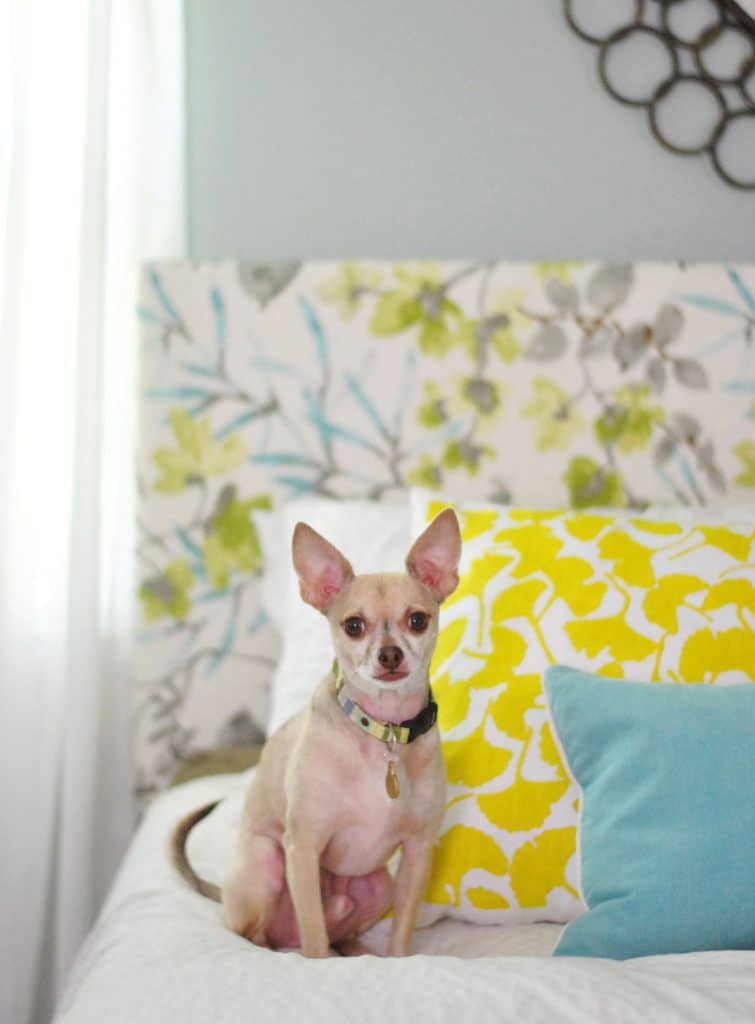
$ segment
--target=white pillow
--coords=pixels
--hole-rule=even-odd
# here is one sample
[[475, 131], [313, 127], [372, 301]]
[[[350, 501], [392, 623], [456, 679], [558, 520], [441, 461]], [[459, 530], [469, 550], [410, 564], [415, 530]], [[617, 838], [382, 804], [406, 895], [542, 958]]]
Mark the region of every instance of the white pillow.
[[405, 559], [411, 545], [411, 512], [408, 504], [395, 505], [366, 501], [341, 501], [318, 498], [291, 502], [275, 513], [255, 513], [265, 559], [265, 570], [262, 592], [263, 605], [272, 622], [280, 631], [283, 641], [282, 655], [273, 677], [268, 736], [305, 706], [315, 688], [330, 668], [333, 658], [332, 641], [327, 621], [323, 615], [302, 601], [291, 557], [291, 538], [297, 521], [305, 521], [337, 547], [351, 563], [356, 573], [387, 571], [403, 571]]

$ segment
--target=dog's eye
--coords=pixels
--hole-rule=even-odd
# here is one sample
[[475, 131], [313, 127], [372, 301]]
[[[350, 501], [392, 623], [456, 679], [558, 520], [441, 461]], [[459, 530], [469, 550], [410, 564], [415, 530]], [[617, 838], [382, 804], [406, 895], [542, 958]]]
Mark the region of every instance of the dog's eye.
[[423, 632], [427, 628], [428, 622], [428, 617], [426, 613], [422, 612], [414, 612], [409, 617], [409, 625], [412, 631], [419, 633]]
[[359, 617], [354, 616], [346, 619], [343, 624], [343, 627], [347, 635], [353, 638], [359, 637], [363, 634], [365, 627], [364, 621]]

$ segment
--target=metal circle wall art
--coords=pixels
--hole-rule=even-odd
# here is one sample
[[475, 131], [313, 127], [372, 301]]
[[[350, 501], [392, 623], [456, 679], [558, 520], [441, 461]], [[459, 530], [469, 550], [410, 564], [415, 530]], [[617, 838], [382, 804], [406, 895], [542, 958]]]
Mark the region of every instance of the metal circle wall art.
[[561, 0], [568, 25], [580, 38], [598, 48], [598, 73], [607, 93], [624, 105], [645, 110], [651, 132], [665, 149], [684, 156], [707, 154], [716, 172], [726, 183], [739, 189], [755, 190], [755, 17], [734, 0], [614, 0], [609, 4], [595, 0]]

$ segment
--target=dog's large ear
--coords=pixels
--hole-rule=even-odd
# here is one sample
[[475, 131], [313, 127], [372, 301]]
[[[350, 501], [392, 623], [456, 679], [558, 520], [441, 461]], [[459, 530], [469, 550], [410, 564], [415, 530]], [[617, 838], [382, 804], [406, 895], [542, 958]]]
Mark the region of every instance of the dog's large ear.
[[352, 567], [339, 551], [319, 534], [305, 523], [298, 522], [294, 530], [292, 544], [293, 564], [299, 579], [302, 599], [325, 614], [336, 596], [354, 576]]
[[415, 542], [406, 559], [406, 566], [409, 573], [427, 587], [433, 594], [440, 603], [454, 591], [459, 582], [458, 567], [461, 554], [461, 537], [457, 517], [452, 509], [448, 508], [442, 511], [430, 524]]

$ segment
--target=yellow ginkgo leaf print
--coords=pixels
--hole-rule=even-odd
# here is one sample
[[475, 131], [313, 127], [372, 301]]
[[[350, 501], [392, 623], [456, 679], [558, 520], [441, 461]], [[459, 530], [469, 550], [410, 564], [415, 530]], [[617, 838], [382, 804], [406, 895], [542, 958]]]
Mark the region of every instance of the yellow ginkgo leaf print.
[[654, 550], [636, 541], [624, 531], [614, 529], [602, 537], [598, 545], [599, 554], [608, 561], [613, 562], [613, 574], [632, 586], [650, 587], [655, 579], [652, 562]]
[[541, 733], [540, 742], [540, 756], [545, 764], [552, 765], [556, 767], [561, 778], [568, 779], [568, 774], [565, 768], [559, 751], [554, 739], [550, 726], [546, 723]]
[[608, 679], [624, 679], [626, 675], [623, 664], [617, 662], [608, 662], [595, 669], [597, 675], [600, 675]]
[[497, 625], [490, 628], [491, 649], [488, 654], [480, 655], [481, 666], [479, 672], [470, 678], [470, 684], [478, 688], [490, 688], [504, 682], [510, 683], [514, 677], [514, 670], [521, 663], [527, 652], [527, 643], [519, 632], [504, 625]]
[[573, 614], [580, 616], [589, 615], [600, 607], [608, 587], [606, 583], [595, 579], [595, 569], [586, 559], [573, 557], [555, 558], [542, 568], [554, 585], [554, 596], [565, 603]]
[[[495, 526], [499, 512], [495, 509], [468, 510], [457, 515], [462, 538], [462, 543], [466, 544], [478, 537], [487, 533]], [[447, 508], [453, 508], [453, 506], [441, 501], [431, 500], [428, 506], [428, 514], [430, 518], [434, 518]]]
[[[475, 587], [471, 592], [480, 599], [481, 618], [484, 618], [484, 595], [487, 584], [498, 575], [501, 570], [513, 562], [513, 555], [507, 552], [502, 553], [496, 552], [488, 555], [484, 558], [474, 561], [467, 571], [467, 575], [474, 579]], [[444, 608], [450, 608], [455, 604], [469, 597], [470, 588], [458, 588], [444, 603]]]
[[671, 536], [677, 536], [684, 533], [684, 529], [679, 523], [671, 522], [651, 522], [637, 518], [634, 518], [629, 521], [632, 528], [638, 531], [654, 535]]
[[431, 664], [431, 671], [434, 681], [434, 685], [440, 685], [441, 666], [445, 665], [451, 657], [459, 648], [468, 630], [468, 623], [465, 617], [458, 617], [440, 632]]
[[566, 879], [566, 868], [576, 849], [576, 828], [568, 827], [542, 832], [533, 840], [522, 846], [513, 857], [511, 865], [511, 883], [521, 908], [544, 907], [552, 890], [557, 887], [562, 887], [577, 895]]
[[504, 828], [512, 832], [528, 831], [543, 827], [550, 813], [553, 805], [567, 792], [570, 782], [566, 779], [548, 782], [538, 781], [528, 781], [518, 777], [515, 784], [502, 792], [481, 795], [477, 798], [480, 809], [492, 824], [499, 828]]
[[581, 541], [592, 541], [611, 525], [612, 519], [608, 517], [585, 513], [570, 517], [565, 522], [565, 529], [572, 536]]
[[721, 674], [734, 672], [743, 673], [751, 679], [755, 678], [755, 631], [749, 628], [734, 628], [715, 633], [708, 627], [691, 635], [684, 645], [679, 661], [679, 674], [682, 681], [689, 683], [714, 683]]
[[752, 543], [752, 539], [722, 527], [700, 526], [699, 531], [706, 543], [727, 553], [735, 560], [743, 560], [747, 558]]
[[534, 520], [518, 525], [496, 535], [496, 541], [515, 550], [518, 556], [517, 563], [512, 575], [518, 578], [536, 575], [562, 551], [564, 544], [554, 533], [548, 520]]
[[461, 903], [464, 878], [470, 870], [482, 869], [492, 875], [504, 878], [508, 869], [508, 860], [495, 841], [478, 829], [464, 825], [455, 825], [442, 834], [434, 848], [430, 882], [424, 896], [426, 902], [436, 904], [452, 904], [458, 907]]
[[707, 589], [705, 583], [697, 577], [685, 575], [671, 575], [661, 579], [648, 591], [643, 603], [643, 609], [649, 621], [655, 624], [668, 633], [676, 633], [679, 627], [678, 617], [681, 606], [685, 604], [689, 595]]
[[491, 510], [485, 510], [477, 512], [472, 512], [464, 516], [461, 528], [462, 542], [467, 543], [484, 534], [490, 531], [495, 522], [496, 516], [496, 512]]
[[465, 720], [469, 711], [470, 703], [470, 690], [468, 686], [458, 685], [451, 685], [448, 675], [441, 676], [432, 681], [433, 692], [439, 706], [438, 715], [438, 725], [442, 732], [449, 732]]
[[657, 644], [630, 627], [622, 614], [609, 617], [570, 622], [565, 628], [576, 649], [593, 659], [606, 652], [616, 661], [642, 661], [655, 651]]
[[498, 729], [515, 740], [526, 741], [532, 732], [526, 721], [526, 715], [542, 697], [542, 676], [538, 674], [512, 676], [511, 680], [505, 691], [496, 698], [489, 707], [489, 711]]
[[512, 507], [508, 512], [508, 518], [512, 524], [547, 523], [561, 519], [563, 514], [560, 510], [546, 510], [540, 509], [534, 510]]
[[494, 746], [485, 739], [485, 718], [479, 727], [461, 741], [446, 740], [443, 746], [443, 754], [447, 779], [450, 784], [462, 784], [470, 788], [476, 788], [500, 776], [512, 759], [512, 750]]
[[707, 611], [723, 608], [729, 605], [734, 605], [742, 612], [747, 611], [751, 616], [755, 616], [755, 585], [747, 579], [728, 579], [710, 587], [702, 604], [702, 610]]
[[[458, 590], [441, 608], [439, 639], [440, 660], [434, 661], [432, 681], [440, 706], [439, 720], [449, 783], [448, 815], [453, 837], [443, 849], [462, 856], [461, 866], [436, 856], [431, 892], [451, 916], [488, 923], [531, 921], [542, 910], [541, 919], [568, 921], [580, 909], [579, 897], [565, 875], [575, 854], [579, 798], [548, 723], [542, 675], [550, 663], [571, 664], [610, 678], [665, 683], [729, 683], [755, 679], [755, 592], [753, 534], [747, 523], [731, 527], [715, 522], [654, 520], [648, 515], [495, 509], [483, 506], [459, 510], [460, 520], [469, 537]], [[502, 885], [487, 881], [481, 868], [496, 846], [506, 862], [498, 861]], [[447, 503], [424, 504], [428, 520]]]
[[466, 892], [466, 896], [470, 903], [475, 907], [482, 910], [504, 910], [510, 908], [510, 903], [501, 894], [492, 890], [479, 886], [469, 888]]
[[[452, 682], [448, 672], [435, 669], [437, 663], [435, 658], [431, 667], [431, 683], [439, 704], [438, 722], [441, 730], [447, 733], [468, 715], [470, 704], [470, 694], [500, 688], [502, 684], [508, 685], [513, 676], [514, 669], [522, 660], [526, 653], [527, 645], [519, 633], [502, 626], [494, 628], [491, 632], [492, 646], [486, 653], [465, 648], [463, 652], [467, 658], [472, 658], [478, 665], [477, 670], [462, 683]], [[454, 632], [459, 633], [457, 621]], [[495, 708], [495, 702], [488, 709]]]
[[505, 623], [518, 618], [534, 618], [536, 602], [548, 589], [548, 585], [544, 580], [530, 578], [523, 582], [515, 584], [501, 592], [492, 602], [492, 622], [496, 624]]

